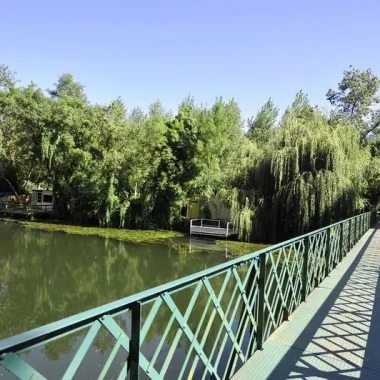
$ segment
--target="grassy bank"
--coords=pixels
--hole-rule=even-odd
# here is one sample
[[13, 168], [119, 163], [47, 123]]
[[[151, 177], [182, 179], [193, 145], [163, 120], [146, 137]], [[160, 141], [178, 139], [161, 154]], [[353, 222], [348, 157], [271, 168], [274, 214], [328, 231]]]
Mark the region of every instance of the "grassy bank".
[[267, 244], [251, 243], [250, 243], [235, 241], [222, 240], [218, 240], [217, 239], [216, 244], [222, 248], [223, 248], [227, 247], [229, 256], [237, 257], [245, 255], [265, 248], [271, 246]]
[[178, 232], [165, 230], [134, 230], [110, 228], [90, 227], [85, 227], [70, 225], [25, 221], [9, 219], [1, 219], [3, 220], [15, 222], [20, 224], [28, 228], [49, 232], [62, 232], [74, 235], [91, 236], [95, 236], [138, 244], [148, 244], [161, 242], [167, 239], [184, 236], [183, 234]]

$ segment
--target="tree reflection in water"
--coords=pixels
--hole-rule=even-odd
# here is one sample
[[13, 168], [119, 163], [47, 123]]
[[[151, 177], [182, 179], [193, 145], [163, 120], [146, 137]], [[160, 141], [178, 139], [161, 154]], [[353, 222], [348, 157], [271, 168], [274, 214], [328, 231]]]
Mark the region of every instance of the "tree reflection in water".
[[[64, 234], [43, 232], [29, 229], [11, 222], [0, 222], [0, 339], [5, 338], [136, 293], [221, 263], [225, 260], [225, 249], [215, 249], [195, 251], [189, 249], [189, 239], [175, 240], [163, 244], [145, 245], [136, 245], [94, 237], [72, 236]], [[47, 375], [52, 371], [55, 375], [71, 357], [85, 334], [86, 329], [69, 335], [33, 350], [25, 359]], [[162, 305], [146, 337], [142, 349], [147, 356], [151, 356], [162, 335], [170, 317], [170, 311]], [[114, 338], [105, 329], [99, 331], [89, 356], [101, 364], [115, 344]], [[207, 290], [203, 289], [198, 298], [189, 320], [189, 325], [195, 329], [208, 299]], [[174, 298], [180, 311], [184, 313], [194, 290], [190, 288], [177, 294]], [[212, 337], [218, 332], [219, 326], [216, 322], [211, 328], [208, 338], [205, 343], [205, 352], [211, 351], [213, 342]], [[166, 338], [162, 352], [167, 351], [178, 330], [178, 325], [174, 324]], [[128, 332], [130, 328], [130, 319], [127, 313], [117, 318], [119, 325]], [[224, 279], [216, 277], [213, 281], [214, 288], [219, 290]], [[142, 310], [142, 318], [144, 322], [152, 305], [145, 305]], [[180, 354], [187, 343], [180, 341], [177, 349]], [[210, 317], [212, 310], [211, 306], [206, 315], [206, 320]], [[125, 360], [125, 355], [120, 351], [120, 360]], [[43, 361], [55, 362], [42, 364]]]

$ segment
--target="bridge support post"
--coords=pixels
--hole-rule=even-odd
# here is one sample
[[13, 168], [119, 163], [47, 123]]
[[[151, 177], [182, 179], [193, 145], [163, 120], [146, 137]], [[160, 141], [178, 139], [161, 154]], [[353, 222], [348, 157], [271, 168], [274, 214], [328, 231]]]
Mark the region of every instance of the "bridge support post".
[[259, 286], [258, 303], [258, 314], [257, 337], [257, 349], [262, 350], [264, 339], [264, 326], [265, 322], [264, 318], [265, 306], [265, 296], [266, 274], [266, 254], [264, 253], [259, 256], [259, 263], [260, 269], [258, 285]]
[[302, 280], [302, 291], [301, 300], [303, 303], [306, 299], [307, 295], [308, 276], [309, 258], [309, 238], [308, 236], [304, 238], [304, 252], [303, 259]]
[[130, 373], [130, 379], [135, 380], [139, 379], [139, 369], [140, 347], [140, 341], [141, 319], [141, 303], [136, 301], [131, 307], [132, 316], [131, 331], [130, 351], [129, 355]]

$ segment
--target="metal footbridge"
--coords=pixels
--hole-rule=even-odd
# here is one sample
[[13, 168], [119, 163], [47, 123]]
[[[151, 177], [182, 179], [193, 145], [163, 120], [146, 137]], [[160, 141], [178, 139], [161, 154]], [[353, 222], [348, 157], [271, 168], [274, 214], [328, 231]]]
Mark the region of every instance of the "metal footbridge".
[[[380, 379], [380, 281], [380, 231], [370, 226], [375, 222], [374, 214], [365, 213], [172, 282], [7, 339], [0, 341], [0, 374], [8, 378], [35, 379], [53, 378], [72, 379], [230, 379]], [[55, 344], [62, 349], [54, 358], [46, 354], [49, 346]], [[69, 337], [75, 342], [68, 350], [64, 343]], [[105, 342], [99, 350], [99, 341]]]

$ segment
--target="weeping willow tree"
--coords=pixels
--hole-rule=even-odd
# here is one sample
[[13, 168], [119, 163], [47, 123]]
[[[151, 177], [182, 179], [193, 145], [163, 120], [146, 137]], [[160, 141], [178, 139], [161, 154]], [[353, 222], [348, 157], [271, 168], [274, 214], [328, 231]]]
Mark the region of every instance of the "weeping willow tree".
[[364, 170], [370, 159], [369, 152], [360, 146], [360, 137], [355, 129], [348, 125], [330, 125], [326, 117], [316, 110], [311, 110], [307, 105], [302, 108], [291, 109], [284, 118], [282, 123], [275, 133], [270, 160], [270, 174], [273, 178], [274, 184], [272, 203], [272, 217], [276, 239], [302, 233], [348, 216], [364, 208], [365, 204], [364, 194], [366, 183], [363, 176]]
[[256, 219], [258, 208], [263, 202], [262, 193], [255, 188], [251, 183], [251, 174], [253, 169], [257, 170], [258, 165], [262, 158], [261, 156], [262, 152], [255, 142], [245, 139], [242, 143], [239, 151], [236, 155], [236, 162], [233, 169], [235, 173], [230, 173], [232, 180], [230, 188], [223, 188], [219, 190], [218, 195], [224, 203], [230, 206], [231, 220], [240, 240], [251, 241], [253, 227], [256, 223]]
[[[256, 150], [249, 167], [240, 172], [236, 179], [239, 190], [231, 191], [232, 217], [238, 228], [240, 237], [246, 240], [276, 241], [295, 236], [349, 216], [365, 207], [365, 197], [366, 182], [363, 175], [370, 158], [369, 152], [360, 145], [360, 137], [355, 129], [348, 125], [330, 125], [327, 117], [317, 110], [311, 108], [305, 95], [299, 93], [292, 107], [286, 111], [279, 126], [275, 128], [272, 137], [266, 145]], [[250, 198], [243, 194], [251, 194]]]

